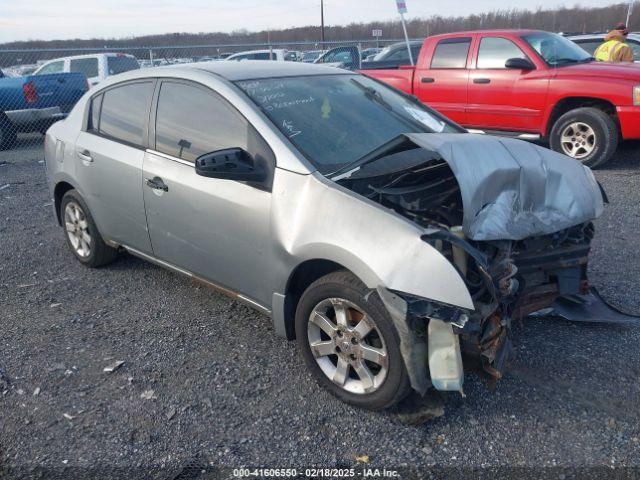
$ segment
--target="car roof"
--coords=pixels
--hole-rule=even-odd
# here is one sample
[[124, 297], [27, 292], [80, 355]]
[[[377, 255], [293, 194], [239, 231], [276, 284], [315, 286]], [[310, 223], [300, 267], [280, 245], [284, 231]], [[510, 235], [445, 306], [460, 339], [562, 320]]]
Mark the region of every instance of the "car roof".
[[124, 56], [129, 57], [133, 57], [132, 55], [123, 53], [113, 52], [102, 52], [100, 53], [94, 53], [78, 55], [61, 57], [49, 60], [42, 64], [58, 61], [70, 59], [69, 60], [81, 59], [86, 58], [93, 58], [101, 56], [111, 57]]
[[352, 74], [353, 72], [339, 69], [335, 67], [326, 66], [297, 62], [268, 62], [257, 60], [248, 60], [240, 62], [202, 62], [190, 64], [183, 64], [182, 68], [190, 68], [207, 71], [220, 76], [230, 81], [246, 80], [263, 78], [280, 77], [337, 74]]
[[244, 54], [264, 53], [275, 52], [283, 52], [287, 50], [283, 49], [256, 49], [258, 50], [253, 50], [237, 52], [231, 55], [232, 56]]
[[517, 36], [534, 33], [553, 33], [548, 31], [532, 29], [484, 29], [486, 30], [481, 30], [459, 31], [448, 33], [436, 35], [428, 38], [436, 38], [453, 36], [481, 34], [482, 35], [490, 34], [495, 34], [516, 35]]
[[[570, 35], [566, 37], [570, 39], [574, 40], [603, 39], [606, 37], [607, 33], [591, 33], [593, 34], [588, 34]], [[640, 41], [640, 33], [632, 32], [628, 34], [628, 38], [635, 40]]]

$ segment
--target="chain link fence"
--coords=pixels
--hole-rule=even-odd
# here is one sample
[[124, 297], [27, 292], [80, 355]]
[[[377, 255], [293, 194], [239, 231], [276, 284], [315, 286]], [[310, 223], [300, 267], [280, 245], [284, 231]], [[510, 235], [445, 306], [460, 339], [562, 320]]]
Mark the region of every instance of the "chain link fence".
[[0, 165], [10, 163], [21, 156], [28, 155], [33, 158], [42, 158], [43, 134], [52, 123], [64, 118], [87, 89], [98, 84], [107, 77], [132, 69], [210, 61], [224, 61], [249, 59], [291, 61], [312, 63], [329, 51], [321, 60], [341, 68], [358, 69], [363, 62], [368, 61], [385, 46], [403, 41], [400, 39], [369, 39], [363, 40], [343, 41], [237, 44], [148, 47], [135, 46], [111, 48], [44, 49], [34, 50], [4, 49], [0, 51]]

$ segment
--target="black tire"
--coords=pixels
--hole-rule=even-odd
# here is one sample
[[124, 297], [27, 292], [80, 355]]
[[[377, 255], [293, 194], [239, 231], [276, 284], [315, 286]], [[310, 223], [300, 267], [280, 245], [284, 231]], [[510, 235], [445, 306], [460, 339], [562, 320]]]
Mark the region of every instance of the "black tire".
[[8, 150], [12, 149], [15, 145], [17, 140], [17, 132], [15, 127], [3, 113], [0, 116], [0, 150]]
[[585, 107], [572, 110], [561, 116], [553, 125], [550, 134], [550, 146], [552, 150], [565, 154], [568, 154], [563, 147], [561, 140], [563, 132], [573, 124], [579, 123], [587, 125], [593, 130], [595, 141], [593, 144], [594, 148], [589, 154], [581, 158], [575, 158], [585, 165], [594, 168], [602, 165], [612, 158], [617, 148], [619, 140], [619, 130], [617, 125], [612, 117], [600, 109], [589, 107]]
[[[398, 334], [388, 313], [377, 293], [371, 291], [351, 273], [346, 271], [339, 271], [327, 275], [312, 283], [303, 294], [297, 306], [295, 318], [296, 336], [299, 349], [307, 366], [319, 384], [340, 399], [355, 406], [372, 410], [378, 410], [391, 407], [406, 397], [411, 390], [409, 379], [400, 351], [400, 342]], [[335, 383], [325, 374], [312, 353], [308, 335], [310, 316], [318, 304], [332, 298], [344, 299], [356, 306], [374, 322], [373, 340], [369, 337], [362, 337], [361, 342], [366, 343], [374, 341], [383, 342], [387, 352], [387, 367], [386, 376], [374, 391], [363, 393], [356, 393], [348, 391]], [[351, 375], [355, 375], [355, 368], [351, 365], [348, 370]], [[338, 357], [336, 353], [332, 362], [337, 362]]]
[[[101, 236], [86, 204], [82, 198], [76, 190], [73, 189], [66, 192], [61, 200], [60, 209], [60, 216], [65, 234], [66, 241], [71, 251], [80, 263], [88, 267], [97, 268], [111, 263], [117, 258], [118, 254], [117, 250], [106, 245]], [[70, 237], [67, 231], [65, 214], [67, 207], [71, 202], [80, 209], [86, 220], [86, 228], [90, 236], [89, 247], [89, 253], [85, 256], [79, 254]]]

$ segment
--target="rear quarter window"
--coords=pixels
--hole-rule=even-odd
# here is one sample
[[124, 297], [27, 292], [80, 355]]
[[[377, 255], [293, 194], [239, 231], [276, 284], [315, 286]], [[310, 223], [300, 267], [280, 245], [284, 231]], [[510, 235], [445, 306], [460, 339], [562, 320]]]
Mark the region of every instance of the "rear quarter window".
[[72, 59], [70, 62], [70, 72], [76, 72], [84, 74], [88, 78], [90, 78], [98, 76], [98, 58], [83, 58], [81, 59]]
[[471, 38], [464, 37], [460, 38], [442, 39], [437, 45], [434, 52], [431, 64], [431, 68], [438, 69], [462, 69], [466, 68], [467, 58], [471, 42]]

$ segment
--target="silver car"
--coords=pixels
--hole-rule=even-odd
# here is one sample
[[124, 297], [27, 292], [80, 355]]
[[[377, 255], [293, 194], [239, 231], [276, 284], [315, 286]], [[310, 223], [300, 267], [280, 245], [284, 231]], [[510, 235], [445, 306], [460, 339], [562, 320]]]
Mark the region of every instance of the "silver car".
[[[590, 170], [578, 162], [530, 143], [470, 134], [413, 98], [364, 76], [334, 68], [290, 62], [243, 62], [201, 63], [128, 72], [99, 84], [80, 100], [66, 120], [56, 123], [47, 132], [45, 143], [46, 170], [57, 217], [73, 255], [87, 267], [104, 267], [124, 251], [201, 281], [271, 316], [276, 333], [297, 341], [304, 359], [318, 383], [346, 402], [371, 409], [389, 408], [413, 390], [423, 394], [430, 388], [463, 392], [463, 351], [476, 357], [485, 372], [499, 379], [511, 354], [511, 322], [568, 298], [588, 298], [586, 267], [593, 227], [591, 221], [603, 211], [603, 195]], [[571, 306], [564, 305], [563, 315], [571, 316]]]

